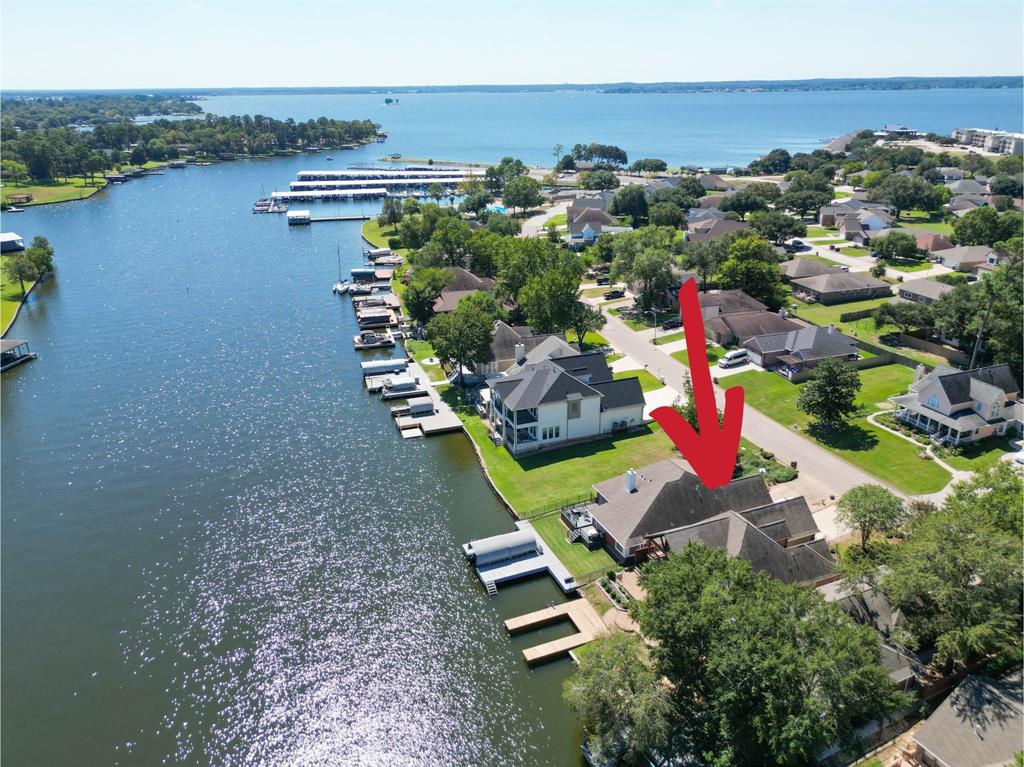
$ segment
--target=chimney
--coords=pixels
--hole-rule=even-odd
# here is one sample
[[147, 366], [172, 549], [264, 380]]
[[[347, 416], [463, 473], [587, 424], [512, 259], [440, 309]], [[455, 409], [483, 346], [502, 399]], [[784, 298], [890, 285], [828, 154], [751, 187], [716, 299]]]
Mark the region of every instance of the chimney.
[[834, 324], [830, 323], [827, 328], [827, 333], [831, 334], [835, 333], [836, 328]]
[[915, 369], [915, 375], [914, 380], [915, 382], [920, 381], [924, 377], [925, 373], [925, 369], [924, 365], [919, 363]]
[[525, 344], [521, 343], [517, 343], [514, 348], [514, 355], [516, 363], [522, 362], [525, 357]]
[[637, 483], [636, 472], [632, 467], [626, 472], [625, 479], [625, 485], [627, 493], [633, 493], [637, 491]]

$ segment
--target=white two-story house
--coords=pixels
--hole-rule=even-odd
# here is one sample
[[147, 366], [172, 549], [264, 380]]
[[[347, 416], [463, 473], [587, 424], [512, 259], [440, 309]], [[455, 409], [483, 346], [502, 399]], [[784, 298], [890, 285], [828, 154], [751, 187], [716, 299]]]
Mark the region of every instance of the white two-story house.
[[614, 380], [602, 353], [593, 352], [550, 359], [513, 368], [505, 375], [487, 382], [490, 395], [487, 414], [493, 439], [515, 455], [543, 448], [590, 439], [640, 426], [643, 422], [644, 395], [637, 377]]
[[1022, 414], [1019, 386], [1009, 366], [1004, 364], [962, 371], [939, 365], [928, 375], [923, 375], [923, 367], [918, 367], [918, 378], [910, 386], [910, 394], [889, 398], [896, 407], [895, 416], [900, 420], [933, 436], [936, 440], [955, 445], [977, 441], [989, 437], [1020, 433]]

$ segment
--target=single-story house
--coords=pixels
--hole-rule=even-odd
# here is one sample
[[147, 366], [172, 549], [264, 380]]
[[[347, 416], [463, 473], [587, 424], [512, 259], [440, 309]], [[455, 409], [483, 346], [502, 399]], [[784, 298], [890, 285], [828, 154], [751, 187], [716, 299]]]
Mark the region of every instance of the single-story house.
[[607, 210], [607, 201], [600, 197], [577, 197], [571, 198], [567, 211], [567, 220], [571, 220], [586, 208], [596, 208], [602, 210]]
[[772, 370], [791, 380], [800, 380], [824, 359], [835, 358], [845, 361], [854, 361], [860, 356], [853, 341], [836, 330], [833, 325], [827, 328], [815, 327], [804, 327], [786, 332], [752, 337], [743, 344], [752, 362], [768, 370]]
[[702, 317], [705, 322], [715, 317], [731, 314], [758, 311], [767, 311], [767, 306], [738, 289], [730, 289], [711, 292], [704, 292], [697, 294]]
[[691, 542], [700, 542], [706, 547], [724, 549], [729, 556], [746, 560], [755, 572], [763, 572], [785, 583], [795, 583], [816, 586], [836, 580], [838, 576], [831, 552], [814, 521], [805, 499], [801, 496], [740, 512], [729, 510], [700, 521], [648, 536], [657, 550], [668, 554], [681, 549]]
[[686, 242], [706, 242], [719, 239], [732, 232], [745, 230], [751, 228], [747, 222], [724, 219], [720, 220], [709, 220], [699, 221], [689, 227], [684, 236]]
[[962, 180], [964, 178], [964, 174], [963, 170], [957, 167], [940, 167], [936, 169], [942, 175], [944, 184]]
[[726, 485], [710, 490], [692, 473], [688, 464], [680, 459], [668, 459], [594, 485], [596, 500], [586, 508], [595, 526], [603, 535], [605, 547], [618, 562], [632, 562], [644, 557], [655, 546], [650, 536], [702, 521], [728, 511], [743, 512], [770, 505], [773, 501], [761, 475], [755, 475], [735, 480]]
[[[578, 348], [567, 343], [563, 333], [551, 334], [537, 334], [528, 326], [511, 326], [498, 319], [495, 323], [490, 350], [487, 358], [474, 366], [474, 372], [485, 377], [492, 377], [507, 371], [515, 365], [529, 362], [535, 362], [555, 356], [570, 356], [579, 352]], [[541, 357], [532, 360], [529, 355], [537, 349], [543, 347]]]
[[783, 283], [788, 283], [792, 280], [822, 275], [837, 271], [836, 267], [830, 266], [819, 260], [815, 259], [798, 257], [783, 262], [779, 264]]
[[924, 304], [930, 304], [955, 288], [951, 285], [926, 278], [904, 281], [898, 287], [898, 296], [895, 300], [904, 300]]
[[913, 737], [917, 745], [917, 759], [929, 767], [999, 767], [1012, 764], [1023, 747], [1021, 734], [1024, 729], [1024, 715], [1022, 673], [1018, 671], [1002, 680], [996, 680], [981, 674], [971, 675], [964, 679], [930, 715]]
[[725, 213], [716, 208], [702, 208], [696, 207], [688, 209], [687, 214], [687, 220], [688, 224], [692, 224], [703, 221], [712, 220], [720, 220], [725, 219], [726, 215]]
[[706, 191], [726, 191], [731, 188], [729, 184], [718, 175], [709, 173], [701, 175], [698, 180]]
[[786, 318], [779, 313], [762, 310], [758, 311], [727, 314], [711, 318], [705, 322], [705, 336], [723, 347], [737, 343], [742, 344], [753, 337], [769, 334], [786, 333], [805, 327], [801, 324]]
[[535, 450], [590, 439], [640, 426], [643, 422], [644, 396], [638, 377], [615, 380], [601, 351], [562, 357], [556, 357], [532, 364], [519, 365], [515, 371], [486, 383], [490, 393], [488, 416], [492, 438], [501, 443], [514, 456]]
[[988, 193], [988, 187], [973, 179], [961, 179], [945, 184], [952, 191], [954, 195], [973, 194], [980, 195]]
[[890, 284], [866, 274], [840, 271], [813, 277], [791, 280], [795, 297], [827, 305], [846, 302], [864, 300], [877, 297], [890, 296], [892, 292]]
[[723, 200], [725, 195], [707, 195], [698, 199], [698, 206], [705, 209], [712, 208], [718, 208]]
[[943, 265], [960, 272], [974, 272], [979, 265], [989, 262], [990, 258], [997, 258], [992, 248], [982, 245], [976, 246], [958, 246], [940, 251], [936, 256]]
[[949, 238], [942, 234], [922, 231], [917, 231], [914, 234], [918, 250], [925, 253], [932, 253], [954, 247], [954, 243]]
[[910, 385], [908, 394], [889, 398], [896, 408], [894, 416], [904, 423], [932, 435], [935, 440], [956, 445], [980, 440], [995, 435], [1017, 434], [1021, 432], [1023, 407], [1020, 398], [1019, 386], [1009, 365], [1002, 364], [962, 371], [941, 364], [926, 375], [922, 366], [918, 367], [916, 380]]
[[491, 292], [496, 282], [491, 278], [477, 276], [463, 267], [450, 267], [446, 269], [449, 274], [449, 280], [432, 307], [434, 313], [439, 314], [454, 311], [461, 299], [468, 295], [478, 292]]

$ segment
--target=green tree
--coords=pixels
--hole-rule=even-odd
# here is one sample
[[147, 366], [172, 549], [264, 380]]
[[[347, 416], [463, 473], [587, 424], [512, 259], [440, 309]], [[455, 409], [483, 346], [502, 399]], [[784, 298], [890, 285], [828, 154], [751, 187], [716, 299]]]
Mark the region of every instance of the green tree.
[[871, 276], [880, 279], [884, 278], [887, 272], [887, 267], [884, 260], [879, 260], [870, 268], [869, 272]]
[[750, 226], [765, 238], [777, 244], [789, 238], [805, 236], [807, 229], [805, 224], [801, 221], [776, 210], [763, 210], [753, 212], [750, 216]]
[[861, 387], [860, 377], [856, 370], [848, 367], [838, 358], [826, 358], [815, 367], [809, 381], [802, 386], [796, 403], [800, 410], [814, 418], [818, 422], [830, 428], [834, 428], [844, 425], [847, 419], [856, 409], [856, 397]]
[[903, 333], [908, 334], [915, 330], [931, 329], [935, 324], [935, 314], [932, 306], [908, 301], [900, 301], [883, 304], [876, 309], [873, 318], [876, 329], [890, 324], [897, 325]]
[[789, 189], [776, 200], [776, 209], [791, 211], [803, 216], [817, 210], [831, 202], [832, 198], [832, 191], [813, 190], [795, 191]]
[[22, 300], [24, 300], [26, 294], [25, 283], [35, 281], [39, 276], [39, 272], [35, 264], [24, 253], [9, 256], [3, 260], [3, 269], [9, 280], [19, 282], [20, 286]]
[[747, 294], [774, 309], [782, 304], [781, 277], [774, 251], [770, 245], [755, 233], [744, 233], [735, 240], [729, 248], [728, 258], [722, 263], [719, 273], [719, 284], [722, 288], [743, 290]]
[[710, 549], [692, 542], [666, 559], [645, 565], [640, 579], [649, 596], [631, 608], [645, 637], [653, 641], [652, 655], [657, 669], [670, 683], [676, 714], [674, 723], [684, 748], [715, 767], [743, 767], [768, 764], [783, 767], [811, 764], [823, 748], [851, 737], [856, 727], [905, 703], [908, 699], [894, 691], [890, 678], [878, 662], [880, 639], [871, 627], [857, 625], [836, 606], [825, 602], [817, 591], [794, 584], [785, 584], [764, 573], [754, 573], [746, 560], [729, 558], [723, 549]]
[[618, 178], [612, 171], [601, 169], [590, 171], [584, 171], [579, 174], [579, 183], [583, 189], [600, 190], [609, 190], [618, 188], [619, 184]]
[[913, 209], [934, 210], [938, 208], [939, 202], [934, 187], [922, 178], [918, 177], [892, 174], [874, 188], [872, 192], [872, 199], [887, 201], [893, 207], [895, 218], [899, 219], [900, 215], [904, 210]]
[[397, 226], [403, 217], [402, 202], [398, 198], [390, 197], [386, 197], [383, 202], [381, 212], [378, 218], [378, 224], [381, 228], [388, 226], [397, 230]]
[[760, 197], [769, 203], [773, 203], [781, 196], [782, 192], [778, 184], [770, 182], [759, 181], [753, 182], [745, 186], [744, 189]]
[[894, 230], [873, 240], [871, 245], [881, 259], [892, 262], [896, 262], [916, 259], [918, 255], [916, 240], [912, 234]]
[[433, 317], [433, 306], [443, 290], [449, 279], [449, 273], [444, 269], [435, 267], [415, 268], [410, 278], [404, 296], [404, 303], [409, 316], [417, 322], [426, 323]]
[[446, 361], [458, 370], [458, 382], [462, 385], [464, 369], [486, 359], [489, 354], [494, 324], [493, 317], [473, 302], [463, 299], [453, 311], [438, 315], [431, 320], [426, 327], [426, 335], [439, 358]]
[[441, 199], [445, 196], [445, 192], [444, 188], [440, 183], [434, 182], [427, 187], [427, 196], [429, 197], [439, 204]]
[[519, 302], [525, 313], [528, 324], [537, 332], [542, 333], [562, 332], [572, 325], [578, 303], [580, 279], [583, 271], [577, 259], [560, 263], [530, 278], [519, 293]]
[[687, 224], [687, 219], [684, 210], [671, 203], [665, 202], [659, 202], [650, 206], [648, 212], [648, 219], [651, 226], [663, 226], [672, 227], [680, 229], [685, 228]]
[[716, 274], [728, 257], [729, 246], [726, 239], [721, 238], [716, 240], [686, 244], [682, 256], [683, 265], [697, 273], [700, 278], [703, 290], [707, 290], [707, 285]]
[[767, 203], [763, 198], [748, 190], [739, 190], [733, 194], [724, 196], [718, 208], [724, 212], [734, 212], [740, 215], [741, 219], [745, 218], [747, 214], [756, 211], [767, 209]]
[[534, 179], [524, 175], [515, 177], [506, 184], [503, 195], [504, 204], [513, 208], [513, 212], [518, 208], [524, 210], [539, 205], [544, 201], [540, 193], [540, 183]]
[[991, 245], [1000, 239], [999, 215], [992, 207], [984, 206], [970, 211], [953, 223], [953, 238], [960, 245]]
[[691, 376], [686, 372], [684, 372], [683, 385], [683, 391], [682, 395], [676, 398], [673, 407], [695, 430], [699, 430], [699, 420], [696, 406], [693, 386]]
[[581, 302], [577, 302], [572, 315], [570, 326], [576, 333], [577, 341], [583, 349], [587, 333], [600, 331], [606, 323], [606, 318], [600, 311]]
[[635, 229], [640, 226], [640, 222], [648, 216], [648, 206], [647, 199], [642, 186], [632, 184], [621, 188], [617, 191], [611, 202], [610, 213], [616, 216], [631, 215], [632, 225]]
[[12, 181], [16, 186], [28, 178], [28, 169], [27, 164], [9, 159], [5, 159], [0, 162], [0, 179]]
[[637, 637], [615, 630], [591, 643], [581, 656], [579, 666], [564, 684], [564, 699], [569, 708], [578, 718], [584, 730], [589, 750], [601, 763], [646, 766], [648, 755], [663, 748], [671, 736], [673, 711], [667, 688], [661, 683], [653, 669], [644, 661], [645, 649], [642, 641]]
[[906, 511], [900, 498], [884, 487], [877, 485], [859, 485], [846, 492], [840, 499], [837, 505], [837, 518], [860, 534], [860, 549], [866, 554], [869, 537], [874, 533], [891, 535], [899, 531], [906, 519]]
[[907, 631], [897, 640], [911, 647], [929, 647], [933, 642], [941, 657], [968, 662], [981, 656], [1018, 646], [1021, 627], [1020, 593], [1022, 552], [1020, 510], [1023, 503], [1021, 477], [1007, 463], [1001, 463], [957, 485], [941, 509], [909, 520], [902, 545], [890, 548], [879, 585], [907, 618]]

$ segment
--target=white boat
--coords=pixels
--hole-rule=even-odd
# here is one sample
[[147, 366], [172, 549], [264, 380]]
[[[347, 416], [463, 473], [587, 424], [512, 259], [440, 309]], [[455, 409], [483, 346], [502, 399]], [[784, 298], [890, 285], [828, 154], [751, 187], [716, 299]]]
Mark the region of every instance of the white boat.
[[332, 161], [334, 160], [333, 156], [328, 156], [324, 159], [327, 161]]
[[347, 293], [349, 290], [349, 286], [347, 281], [342, 281], [335, 284], [332, 288], [332, 292], [339, 295]]
[[5, 212], [12, 213], [24, 212], [24, 209], [13, 206], [12, 206], [8, 208], [7, 208]]

